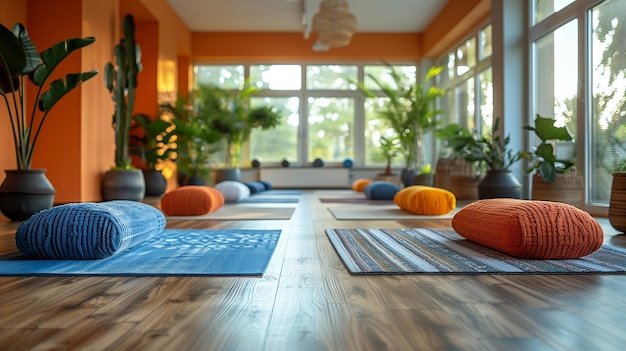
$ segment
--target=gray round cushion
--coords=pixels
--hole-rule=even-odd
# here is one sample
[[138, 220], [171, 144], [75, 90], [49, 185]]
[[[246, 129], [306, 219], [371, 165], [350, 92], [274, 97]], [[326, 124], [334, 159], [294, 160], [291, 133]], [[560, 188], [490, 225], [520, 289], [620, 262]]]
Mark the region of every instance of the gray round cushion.
[[238, 202], [249, 197], [251, 193], [249, 188], [244, 183], [236, 181], [227, 180], [218, 183], [213, 187], [223, 194], [226, 203]]

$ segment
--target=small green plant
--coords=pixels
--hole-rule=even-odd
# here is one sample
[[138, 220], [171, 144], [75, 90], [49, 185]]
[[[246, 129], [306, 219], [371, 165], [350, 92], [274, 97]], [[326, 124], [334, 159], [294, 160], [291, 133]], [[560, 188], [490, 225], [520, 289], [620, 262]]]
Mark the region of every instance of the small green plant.
[[174, 126], [172, 122], [168, 121], [160, 115], [154, 120], [147, 115], [143, 114], [139, 114], [132, 116], [135, 123], [133, 127], [142, 129], [142, 136], [131, 135], [130, 140], [130, 154], [139, 156], [146, 164], [148, 170], [155, 170], [159, 162], [169, 160], [175, 160], [174, 156], [176, 149], [174, 142]]
[[[0, 24], [0, 94], [5, 101], [11, 124], [17, 165], [17, 169], [24, 170], [31, 169], [31, 162], [37, 141], [48, 114], [59, 100], [79, 85], [95, 76], [98, 71], [92, 70], [87, 72], [66, 74], [64, 79], [57, 79], [49, 83], [47, 91], [45, 85], [59, 64], [72, 53], [95, 42], [95, 38], [91, 37], [81, 38], [73, 38], [59, 42], [40, 53], [32, 42], [25, 26], [20, 23], [16, 23], [11, 30]], [[25, 87], [27, 79], [35, 85], [35, 98], [33, 106], [27, 106]], [[37, 112], [42, 112], [39, 117]]]
[[496, 117], [490, 135], [486, 136], [477, 136], [472, 135], [468, 136], [464, 134], [449, 140], [449, 146], [458, 151], [461, 156], [466, 160], [470, 162], [475, 162], [484, 163], [489, 170], [509, 170], [511, 166], [521, 159], [521, 152], [515, 152], [509, 148], [510, 136], [502, 138], [496, 134], [499, 126], [499, 119]]
[[379, 140], [381, 151], [386, 160], [386, 166], [385, 171], [382, 175], [392, 175], [391, 164], [393, 160], [398, 154], [400, 150], [399, 138], [395, 136], [388, 138], [381, 136]]
[[530, 160], [531, 166], [527, 171], [528, 173], [536, 171], [545, 182], [552, 183], [556, 180], [557, 174], [562, 174], [569, 170], [575, 163], [571, 160], [557, 159], [551, 141], [573, 141], [573, 136], [565, 126], [556, 128], [554, 119], [542, 117], [537, 115], [534, 122], [534, 126], [524, 126], [525, 130], [533, 131], [541, 142], [532, 152], [526, 152], [522, 153], [522, 157]]
[[114, 54], [116, 58], [115, 65], [110, 61], [105, 65], [104, 74], [105, 86], [110, 93], [115, 104], [115, 111], [112, 124], [115, 131], [115, 169], [121, 170], [134, 168], [131, 164], [129, 156], [129, 143], [130, 131], [135, 101], [135, 90], [137, 86], [137, 76], [142, 67], [141, 64], [141, 52], [140, 48], [136, 43], [134, 35], [135, 31], [134, 19], [132, 15], [127, 14], [124, 18], [122, 28], [124, 36], [114, 48]]

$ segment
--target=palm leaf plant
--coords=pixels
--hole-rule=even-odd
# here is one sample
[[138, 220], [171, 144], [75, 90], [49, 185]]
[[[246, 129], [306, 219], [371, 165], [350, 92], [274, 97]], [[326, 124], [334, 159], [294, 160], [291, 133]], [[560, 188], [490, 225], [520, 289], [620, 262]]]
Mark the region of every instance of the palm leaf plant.
[[252, 96], [259, 92], [258, 88], [247, 83], [239, 90], [228, 90], [212, 85], [200, 85], [196, 91], [194, 103], [199, 117], [206, 120], [212, 129], [220, 133], [225, 141], [226, 147], [225, 168], [239, 168], [241, 161], [241, 146], [250, 139], [251, 132], [255, 129], [268, 130], [277, 127], [281, 121], [281, 114], [271, 106], [266, 105], [257, 107], [251, 107], [249, 101]]
[[[58, 65], [73, 52], [92, 44], [96, 39], [92, 37], [73, 38], [59, 42], [39, 53], [29, 36], [27, 29], [22, 23], [16, 23], [11, 30], [0, 24], [0, 95], [4, 98], [11, 124], [17, 165], [17, 169], [31, 169], [32, 158], [41, 131], [50, 111], [62, 98], [81, 84], [95, 76], [99, 71], [95, 70], [79, 73], [72, 73], [66, 74], [64, 79], [56, 79], [46, 85]], [[26, 91], [26, 84], [27, 80], [34, 84], [36, 97], [33, 106], [27, 106]]]
[[163, 103], [161, 106], [162, 111], [170, 116], [175, 128], [171, 133], [175, 136], [176, 150], [176, 160], [179, 184], [184, 185], [192, 178], [201, 179], [204, 183], [208, 183], [210, 172], [210, 160], [212, 155], [220, 149], [215, 145], [221, 138], [221, 134], [217, 131], [211, 128], [207, 120], [197, 114], [192, 105], [190, 97], [180, 97], [172, 102]]
[[[432, 80], [443, 71], [443, 67], [435, 66], [430, 68], [421, 82], [411, 84], [408, 76], [393, 68], [390, 64], [386, 63], [389, 68], [393, 84], [384, 82], [374, 75], [369, 76], [387, 100], [377, 112], [383, 120], [396, 134], [400, 141], [406, 169], [413, 170], [422, 165], [423, 161], [423, 139], [425, 134], [436, 128], [439, 123], [437, 118], [443, 111], [435, 107], [436, 99], [444, 95], [445, 90], [432, 85]], [[378, 95], [360, 83], [360, 89], [368, 98], [374, 98]]]

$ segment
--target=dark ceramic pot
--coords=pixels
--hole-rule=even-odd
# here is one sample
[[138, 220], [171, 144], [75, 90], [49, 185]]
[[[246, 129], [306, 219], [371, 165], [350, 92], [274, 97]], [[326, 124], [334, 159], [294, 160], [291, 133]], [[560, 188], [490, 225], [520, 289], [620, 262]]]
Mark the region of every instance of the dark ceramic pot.
[[415, 184], [416, 171], [414, 169], [410, 169], [404, 168], [401, 172], [400, 177], [402, 184], [406, 187], [410, 186]]
[[51, 208], [54, 202], [55, 190], [47, 178], [44, 169], [33, 169], [29, 170], [5, 170], [6, 177], [0, 186], [0, 211], [8, 218], [13, 221], [22, 221], [27, 219], [34, 214], [44, 209]]
[[145, 183], [145, 196], [160, 196], [164, 194], [167, 188], [167, 180], [163, 175], [161, 171], [155, 170], [143, 170], [143, 174]]
[[480, 199], [503, 198], [509, 198], [520, 199], [521, 197], [522, 187], [520, 183], [511, 171], [493, 170], [487, 171], [485, 176], [478, 186], [479, 197]]
[[104, 176], [101, 191], [102, 189], [102, 197], [104, 201], [115, 200], [123, 200], [142, 201], [145, 195], [145, 189], [146, 187], [143, 172], [137, 169], [138, 170], [111, 170], [106, 172]]
[[215, 170], [214, 180], [214, 184], [216, 184], [226, 180], [236, 181], [240, 181], [241, 179], [241, 170], [238, 168], [233, 168], [229, 169], [219, 169]]

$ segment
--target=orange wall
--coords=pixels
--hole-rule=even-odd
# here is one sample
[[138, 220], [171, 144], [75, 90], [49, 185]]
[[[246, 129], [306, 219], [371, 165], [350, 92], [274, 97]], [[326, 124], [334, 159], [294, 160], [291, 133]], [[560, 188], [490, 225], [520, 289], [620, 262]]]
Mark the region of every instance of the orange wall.
[[187, 27], [169, 5], [166, 0], [134, 0], [140, 2], [151, 14], [159, 24], [158, 39], [157, 86], [158, 94], [167, 96], [176, 95], [178, 88], [178, 60], [179, 56], [187, 56], [191, 55], [191, 33]]
[[[59, 194], [55, 198], [55, 202], [80, 198], [81, 170], [80, 156], [82, 151], [80, 135], [81, 125], [81, 87], [66, 95], [56, 104], [48, 115], [39, 137], [33, 157], [33, 168], [47, 168], [47, 176]], [[64, 19], [60, 21], [56, 16], [50, 16], [59, 6], [53, 2], [42, 0], [28, 0], [28, 30], [31, 38], [40, 52], [60, 41], [69, 38], [82, 36], [82, 0], [66, 0]], [[66, 72], [81, 72], [81, 59], [82, 51], [87, 51], [88, 47], [70, 54], [56, 69], [49, 82], [64, 77]], [[29, 106], [35, 106], [34, 94], [29, 94]], [[86, 84], [95, 84], [96, 77]], [[36, 91], [33, 86], [30, 92]]]
[[114, 111], [114, 105], [109, 92], [104, 85], [103, 69], [106, 63], [114, 60], [113, 53], [114, 45], [118, 43], [121, 30], [121, 23], [119, 11], [119, 0], [83, 0], [83, 36], [93, 36], [97, 38], [95, 43], [83, 52], [83, 69], [98, 69], [100, 73], [82, 86], [82, 127], [80, 133], [76, 137], [81, 139], [82, 153], [79, 160], [81, 167], [81, 181], [80, 193], [78, 197], [69, 198], [66, 193], [57, 192], [57, 198], [61, 200], [76, 201], [101, 201], [101, 184], [103, 173], [114, 165], [114, 133], [111, 122]]
[[[0, 104], [0, 183], [5, 178], [4, 169], [15, 169], [16, 167], [13, 138], [11, 130], [11, 126], [8, 113], [5, 106], [4, 102]], [[10, 30], [15, 23], [20, 22], [27, 25], [27, 3], [24, 1], [4, 0], [0, 0], [0, 22]]]
[[356, 33], [347, 47], [333, 48], [327, 51], [313, 51], [312, 47], [316, 40], [313, 35], [309, 40], [303, 38], [303, 33], [231, 33], [203, 32], [201, 33], [193, 33], [193, 61], [230, 61], [263, 60], [275, 62], [288, 61], [313, 61], [317, 60], [332, 61], [379, 61], [383, 59], [390, 61], [417, 61], [421, 56], [420, 48], [422, 39], [420, 34], [388, 34]]
[[139, 21], [135, 20], [136, 30], [136, 40], [141, 49], [142, 55], [141, 59], [142, 69], [138, 76], [138, 86], [136, 90], [136, 102], [134, 110], [134, 114], [141, 113], [146, 114], [149, 116], [154, 116], [158, 113], [157, 92], [158, 52], [159, 54], [158, 23], [154, 21]]

